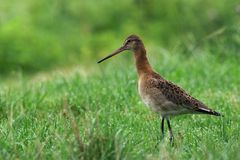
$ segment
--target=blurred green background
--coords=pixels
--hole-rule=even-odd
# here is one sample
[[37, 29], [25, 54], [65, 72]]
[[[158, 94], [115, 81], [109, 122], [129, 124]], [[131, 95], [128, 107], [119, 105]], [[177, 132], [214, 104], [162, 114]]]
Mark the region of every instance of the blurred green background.
[[240, 2], [237, 0], [213, 0], [209, 1], [205, 0], [174, 0], [168, 1], [150, 0], [124, 0], [120, 1], [112, 0], [77, 0], [72, 1], [62, 0], [43, 0], [39, 1], [27, 0], [0, 0], [0, 71], [1, 75], [11, 74], [19, 71], [25, 73], [35, 73], [39, 71], [54, 69], [58, 67], [62, 67], [78, 65], [90, 65], [117, 47], [121, 45], [126, 37], [131, 34], [138, 34], [143, 39], [145, 43], [155, 45], [170, 51], [173, 50], [180, 54], [192, 55], [198, 50], [206, 50], [223, 58], [229, 55], [239, 58], [240, 44]]

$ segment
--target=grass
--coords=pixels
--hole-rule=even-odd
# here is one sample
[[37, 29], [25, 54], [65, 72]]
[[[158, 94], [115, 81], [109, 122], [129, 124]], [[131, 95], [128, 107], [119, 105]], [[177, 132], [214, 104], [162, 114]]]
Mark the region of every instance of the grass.
[[168, 140], [168, 134], [160, 141], [160, 120], [158, 116], [150, 111], [142, 104], [137, 91], [137, 77], [134, 66], [128, 59], [131, 55], [127, 53], [99, 65], [92, 63], [90, 67], [77, 67], [73, 69], [48, 72], [32, 76], [25, 76], [19, 73], [18, 79], [1, 79], [0, 86], [0, 159], [119, 159], [239, 159], [240, 138], [239, 93], [240, 71], [238, 60], [231, 56], [222, 58], [207, 51], [202, 51], [191, 56], [177, 54], [173, 51], [161, 50], [157, 48], [151, 47], [150, 53], [149, 57], [155, 69], [168, 79], [183, 87], [190, 93], [224, 115], [224, 118], [202, 115], [186, 115], [172, 118], [172, 125], [175, 138], [175, 146], [171, 147]]
[[[16, 1], [3, 1], [0, 6], [1, 11], [0, 24], [0, 94], [0, 159], [127, 159], [240, 159], [239, 121], [240, 81], [239, 55], [240, 45], [239, 14], [240, 16], [239, 4], [238, 0], [210, 1], [182, 1], [174, 0], [170, 1], [122, 0], [116, 7], [116, 2], [111, 0], [98, 1], [53, 1], [43, 0], [36, 3], [30, 0]], [[203, 115], [186, 115], [172, 118], [173, 131], [176, 138], [176, 146], [170, 147], [167, 133], [164, 139], [160, 140], [160, 120], [158, 115], [148, 110], [139, 98], [137, 88], [137, 76], [131, 53], [125, 53], [99, 65], [95, 63], [122, 42], [124, 38], [133, 33], [140, 35], [148, 47], [150, 60], [156, 70], [167, 79], [180, 85], [195, 97], [201, 100], [211, 107], [226, 116], [222, 118]]]

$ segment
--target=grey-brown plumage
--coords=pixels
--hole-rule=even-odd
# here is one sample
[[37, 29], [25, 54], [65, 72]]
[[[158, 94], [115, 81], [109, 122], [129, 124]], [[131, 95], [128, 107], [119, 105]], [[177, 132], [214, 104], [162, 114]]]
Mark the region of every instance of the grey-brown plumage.
[[150, 72], [150, 73], [144, 75], [140, 77], [139, 82], [139, 92], [141, 96], [141, 97], [146, 104], [151, 107], [153, 111], [159, 112], [162, 116], [162, 117], [166, 117], [183, 114], [192, 113], [200, 114], [200, 113], [204, 114], [208, 114], [218, 116], [221, 114], [215, 111], [214, 111], [208, 107], [200, 101], [191, 96], [178, 86], [168, 81], [163, 78], [158, 74], [154, 72]]
[[171, 82], [168, 81], [163, 78], [157, 73], [153, 70], [149, 63], [146, 55], [146, 51], [143, 43], [139, 37], [135, 35], [130, 35], [125, 41], [122, 47], [117, 50], [108, 56], [104, 58], [97, 63], [99, 63], [125, 50], [129, 50], [133, 51], [135, 58], [136, 66], [139, 77], [138, 84], [138, 88], [141, 98], [146, 105], [152, 110], [159, 113], [162, 117], [162, 124], [161, 129], [164, 134], [164, 122], [165, 118], [170, 132], [170, 140], [173, 144], [173, 135], [170, 123], [170, 117], [172, 116], [184, 114], [207, 114], [211, 115], [220, 116], [220, 113], [214, 111], [205, 105], [205, 104], [193, 97], [192, 97], [181, 88]]

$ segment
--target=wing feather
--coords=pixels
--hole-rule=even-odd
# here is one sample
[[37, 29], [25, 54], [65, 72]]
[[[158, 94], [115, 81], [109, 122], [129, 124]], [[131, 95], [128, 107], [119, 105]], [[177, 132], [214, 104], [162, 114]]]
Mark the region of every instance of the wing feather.
[[161, 77], [157, 77], [157, 79], [155, 82], [155, 87], [157, 87], [168, 100], [191, 111], [194, 112], [201, 113], [210, 114], [218, 116], [221, 114], [215, 111], [214, 111], [208, 107], [203, 103], [195, 98], [191, 96], [185, 91], [180, 87], [176, 85], [171, 82], [166, 80]]

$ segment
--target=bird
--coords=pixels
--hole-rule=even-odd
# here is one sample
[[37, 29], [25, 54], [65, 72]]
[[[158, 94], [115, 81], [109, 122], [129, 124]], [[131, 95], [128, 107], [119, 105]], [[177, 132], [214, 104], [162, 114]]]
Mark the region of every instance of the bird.
[[171, 126], [170, 122], [170, 118], [176, 116], [184, 114], [204, 114], [217, 116], [221, 116], [221, 114], [211, 109], [201, 101], [193, 97], [189, 94], [183, 89], [177, 85], [165, 79], [159, 74], [153, 70], [149, 62], [147, 57], [147, 53], [143, 42], [138, 35], [131, 35], [127, 37], [122, 46], [111, 54], [100, 60], [96, 63], [100, 63], [124, 51], [129, 50], [134, 54], [136, 67], [138, 75], [138, 91], [142, 101], [154, 112], [158, 113], [162, 117], [161, 124], [161, 132], [164, 137], [164, 123], [166, 119], [170, 136], [170, 143], [173, 144], [174, 142], [174, 137]]

